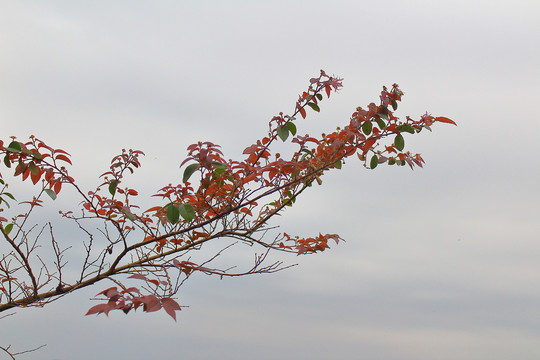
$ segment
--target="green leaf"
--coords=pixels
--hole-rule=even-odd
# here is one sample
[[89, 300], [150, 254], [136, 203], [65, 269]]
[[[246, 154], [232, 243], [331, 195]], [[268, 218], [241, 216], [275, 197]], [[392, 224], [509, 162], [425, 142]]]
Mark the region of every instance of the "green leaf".
[[214, 165], [215, 171], [214, 169], [215, 174], [219, 175], [224, 173], [226, 170], [228, 165], [217, 162], [212, 162], [213, 167]]
[[192, 174], [198, 169], [199, 165], [200, 164], [195, 163], [187, 166], [184, 172], [183, 177], [183, 181], [184, 183], [188, 181]]
[[13, 227], [13, 223], [11, 223], [7, 225], [6, 226], [4, 229], [5, 233], [8, 234], [10, 233]]
[[224, 173], [226, 169], [227, 168], [216, 168], [214, 171], [215, 175], [220, 175]]
[[286, 125], [288, 129], [293, 136], [296, 135], [297, 131], [297, 129], [294, 123], [290, 122], [286, 123]]
[[402, 151], [404, 148], [404, 139], [402, 135], [401, 134], [397, 134], [395, 138], [394, 143], [395, 147], [400, 151]]
[[396, 162], [395, 158], [391, 157], [390, 159], [389, 157], [388, 164], [389, 165], [394, 165]]
[[311, 107], [314, 111], [319, 112], [320, 112], [320, 109], [318, 105], [314, 103], [311, 102], [306, 104]]
[[303, 148], [305, 149], [301, 149], [302, 152], [305, 152], [305, 155], [304, 153], [300, 160], [301, 161], [305, 160], [305, 159], [309, 154], [312, 158], [314, 156], [313, 154], [310, 150]]
[[21, 151], [22, 149], [20, 142], [14, 141], [10, 143], [7, 148], [5, 148], [6, 150], [10, 152], [17, 153]]
[[223, 169], [223, 170], [227, 169], [227, 165], [216, 161], [214, 161], [213, 163], [212, 161], [212, 166], [213, 166], [217, 169]]
[[315, 95], [320, 102], [323, 98], [322, 94], [318, 93]]
[[135, 221], [135, 215], [128, 211], [125, 211], [123, 212], [128, 219], [132, 221]]
[[57, 194], [51, 189], [44, 189], [45, 193], [50, 197], [51, 197], [52, 200], [55, 200], [57, 196]]
[[289, 197], [283, 200], [283, 204], [287, 206], [293, 206], [294, 202], [295, 204], [296, 199], [290, 191], [288, 191], [285, 195]]
[[110, 182], [108, 189], [111, 195], [114, 196], [115, 194], [118, 182], [115, 180], [114, 180]]
[[378, 127], [382, 130], [386, 127], [386, 125], [385, 121], [380, 118], [378, 118], [375, 120], [377, 123]]
[[341, 169], [342, 167], [342, 162], [343, 161], [339, 160], [335, 163], [334, 162], [334, 167], [338, 169]]
[[9, 159], [9, 155], [7, 154], [6, 154], [3, 160], [5, 165], [6, 165], [7, 168], [10, 168], [11, 167], [11, 163]]
[[180, 211], [178, 207], [171, 204], [170, 203], [167, 207], [167, 218], [171, 224], [175, 224], [178, 222], [180, 214]]
[[378, 159], [377, 155], [373, 155], [370, 161], [370, 167], [371, 169], [375, 169], [377, 167], [378, 163]]
[[366, 121], [362, 126], [362, 131], [367, 135], [371, 134], [372, 128], [372, 123], [370, 121]]
[[182, 217], [187, 221], [190, 222], [195, 216], [195, 212], [193, 207], [189, 204], [183, 204], [179, 206], [179, 212]]
[[289, 130], [287, 126], [285, 125], [283, 126], [282, 126], [277, 129], [277, 133], [279, 137], [280, 137], [283, 142], [285, 142], [289, 135]]
[[391, 104], [394, 111], [397, 110], [398, 105], [396, 101], [395, 100], [391, 100]]
[[413, 127], [409, 124], [404, 124], [397, 126], [397, 128], [396, 129], [403, 132], [407, 132], [413, 134], [415, 132]]

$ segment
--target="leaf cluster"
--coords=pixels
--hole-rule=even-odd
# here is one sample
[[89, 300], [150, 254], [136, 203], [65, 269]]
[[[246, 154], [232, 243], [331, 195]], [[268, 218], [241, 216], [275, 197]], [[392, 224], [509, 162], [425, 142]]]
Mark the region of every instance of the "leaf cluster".
[[[65, 183], [71, 185], [81, 197], [80, 215], [70, 211], [61, 213], [83, 231], [85, 239], [79, 242], [87, 255], [78, 278], [69, 280], [62, 276], [64, 249], [60, 248], [51, 230], [55, 271], [50, 271], [43, 260], [33, 253], [36, 247], [28, 246], [27, 212], [12, 220], [0, 217], [0, 230], [12, 250], [0, 260], [0, 311], [18, 306], [41, 305], [47, 299], [54, 299], [65, 293], [109, 279], [118, 285], [98, 293], [106, 301], [91, 308], [87, 314], [107, 314], [113, 310], [128, 311], [139, 308], [147, 312], [164, 309], [173, 319], [180, 306], [173, 297], [187, 278], [195, 272], [224, 277], [278, 271], [282, 263], [262, 264], [269, 250], [305, 255], [326, 251], [331, 241], [338, 243], [343, 240], [336, 234], [319, 234], [308, 238], [281, 233], [270, 239], [266, 236], [271, 229], [270, 220], [295, 203], [300, 194], [312, 187], [314, 183], [321, 185], [323, 176], [329, 171], [340, 170], [351, 157], [358, 158], [366, 168], [373, 169], [382, 164], [415, 167], [423, 167], [423, 157], [405, 150], [405, 134], [414, 135], [438, 122], [455, 124], [451, 119], [426, 114], [416, 120], [407, 117], [402, 121], [394, 114], [404, 94], [395, 83], [390, 89], [383, 87], [378, 104], [370, 103], [365, 109], [358, 106], [344, 126], [321, 136], [300, 135], [298, 119], [308, 117], [308, 111], [320, 112], [323, 100], [342, 87], [342, 79], [321, 72], [318, 77], [310, 79], [308, 88], [300, 94], [290, 115], [279, 113], [270, 120], [267, 134], [246, 147], [240, 160], [226, 159], [219, 145], [209, 142], [198, 142], [189, 146], [186, 159], [179, 165], [183, 169], [181, 182], [164, 186], [154, 194], [152, 206], [143, 211], [137, 203], [138, 191], [125, 185], [125, 178], [141, 167], [140, 159], [144, 154], [137, 150], [124, 150], [112, 159], [109, 170], [101, 175], [102, 182], [93, 191], [83, 191], [68, 174], [63, 165], [71, 163], [68, 152], [50, 147], [33, 136], [26, 144], [13, 139], [6, 147], [0, 140], [0, 153], [7, 168], [15, 168], [14, 174], [37, 185], [42, 179], [39, 195], [29, 202], [31, 208], [41, 205], [40, 195], [46, 193], [54, 200]], [[189, 254], [202, 249], [210, 242], [224, 238], [265, 249], [264, 255], [256, 255], [253, 268], [247, 271], [233, 272], [234, 267], [223, 269], [210, 268], [207, 264], [219, 256], [221, 251], [205, 261], [194, 261]], [[16, 198], [6, 190], [7, 185], [0, 173], [0, 207]], [[297, 148], [288, 154], [280, 154], [274, 150], [279, 141], [294, 144]], [[34, 269], [37, 262], [47, 280], [42, 282]], [[144, 284], [138, 287], [124, 285], [123, 281]], [[99, 223], [97, 235], [93, 229]]]

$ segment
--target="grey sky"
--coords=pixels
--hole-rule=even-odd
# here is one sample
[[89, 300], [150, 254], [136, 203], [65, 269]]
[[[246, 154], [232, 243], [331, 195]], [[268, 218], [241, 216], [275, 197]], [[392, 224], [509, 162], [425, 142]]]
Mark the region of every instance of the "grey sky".
[[[222, 280], [199, 276], [185, 286], [179, 296], [180, 303], [191, 306], [179, 313], [177, 324], [163, 313], [83, 317], [101, 286], [68, 296], [42, 309], [24, 309], [0, 322], [0, 342], [20, 349], [47, 343], [47, 347], [26, 358], [91, 360], [99, 358], [220, 359], [524, 359], [540, 359], [540, 222], [539, 163], [535, 155], [540, 125], [535, 111], [540, 77], [540, 3], [536, 1], [285, 1], [110, 1], [76, 2], [0, 1], [0, 113], [3, 141], [13, 134], [24, 140], [30, 133], [73, 154], [72, 171], [83, 186], [94, 187], [112, 157], [125, 146], [146, 152], [136, 185], [149, 193], [181, 177], [179, 167], [188, 145], [202, 139], [221, 144], [226, 156], [234, 158], [266, 131], [268, 119], [281, 111], [291, 112], [298, 95], [321, 69], [345, 78], [343, 90], [321, 104], [322, 111], [298, 123], [299, 132], [316, 134], [346, 123], [354, 108], [377, 100], [382, 86], [398, 83], [406, 93], [397, 115], [418, 117], [426, 111], [454, 119], [459, 126], [434, 125], [434, 132], [406, 138], [408, 149], [421, 152], [427, 163], [424, 169], [385, 167], [369, 172], [352, 160], [339, 172], [325, 176], [323, 187], [315, 187], [276, 223], [284, 231], [300, 234], [339, 233], [347, 242], [317, 256], [277, 257], [300, 266], [274, 275]], [[249, 266], [253, 256], [239, 249], [228, 257]], [[58, 204], [68, 204], [70, 199], [57, 199]]]

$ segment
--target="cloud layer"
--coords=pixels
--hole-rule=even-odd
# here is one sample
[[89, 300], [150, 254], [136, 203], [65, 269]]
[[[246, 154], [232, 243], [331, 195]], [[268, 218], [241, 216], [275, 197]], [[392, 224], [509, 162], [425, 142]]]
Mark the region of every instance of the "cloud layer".
[[[540, 333], [539, 190], [540, 167], [534, 155], [540, 126], [535, 113], [540, 57], [537, 1], [372, 2], [295, 0], [266, 2], [91, 2], [18, 2], [5, 5], [0, 17], [0, 112], [4, 142], [12, 134], [22, 139], [32, 134], [73, 154], [73, 172], [88, 187], [95, 186], [111, 157], [124, 147], [143, 150], [146, 155], [137, 185], [149, 193], [181, 177], [178, 167], [189, 144], [204, 139], [221, 144], [227, 156], [235, 158], [266, 129], [266, 122], [279, 111], [290, 112], [297, 95], [321, 68], [346, 78], [341, 93], [322, 103], [322, 112], [298, 124], [300, 133], [321, 133], [346, 123], [354, 108], [377, 100], [382, 85], [400, 84], [406, 94], [398, 114], [417, 117], [427, 111], [454, 119], [460, 126], [437, 126], [432, 133], [405, 138], [412, 150], [421, 152], [428, 165], [424, 169], [382, 168], [370, 173], [353, 160], [340, 172], [329, 175], [276, 223], [282, 230], [301, 235], [336, 232], [348, 241], [321, 255], [281, 258], [301, 265], [276, 275], [219, 281], [201, 276], [185, 286], [178, 299], [187, 306], [175, 324], [164, 314], [83, 318], [98, 288], [65, 297], [43, 309], [24, 309], [1, 321], [1, 340], [21, 349], [48, 343], [38, 356], [43, 359], [94, 359], [99, 357], [188, 359], [330, 359], [539, 359], [538, 337]], [[240, 250], [229, 258], [249, 266], [253, 258]]]

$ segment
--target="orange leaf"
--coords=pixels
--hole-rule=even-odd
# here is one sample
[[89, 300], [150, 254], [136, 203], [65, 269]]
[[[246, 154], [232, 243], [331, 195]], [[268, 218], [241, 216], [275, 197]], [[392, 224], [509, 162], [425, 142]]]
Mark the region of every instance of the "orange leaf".
[[375, 143], [377, 139], [378, 138], [372, 137], [371, 137], [365, 141], [363, 145], [363, 149], [362, 149], [364, 154], [366, 154], [371, 148]]
[[242, 185], [243, 185], [257, 178], [257, 174], [252, 174], [246, 177], [241, 180]]
[[31, 173], [31, 179], [34, 185], [38, 182], [41, 176], [42, 172], [40, 171], [36, 173]]
[[69, 163], [70, 164], [72, 164], [70, 160], [67, 156], [63, 155], [57, 155], [55, 159], [56, 160], [62, 160]]
[[240, 211], [248, 215], [252, 216], [252, 212], [246, 207], [244, 207], [240, 209]]
[[257, 160], [257, 156], [256, 153], [251, 153], [248, 159], [250, 163], [254, 164]]
[[54, 176], [54, 173], [51, 171], [47, 171], [45, 174], [45, 180], [50, 183]]
[[23, 180], [23, 181], [29, 176], [30, 172], [27, 165], [25, 164], [19, 164], [16, 168], [14, 175], [15, 176], [22, 174]]
[[297, 103], [297, 107], [301, 115], [305, 120], [306, 117], [306, 113], [305, 109], [298, 104]]
[[328, 99], [330, 96], [331, 90], [331, 86], [328, 84], [325, 85], [325, 89]]
[[60, 181], [57, 181], [54, 186], [54, 190], [56, 194], [59, 194], [60, 190], [61, 190], [62, 184]]
[[55, 149], [54, 152], [57, 153], [62, 153], [68, 155], [70, 154], [65, 151], [61, 149]]
[[452, 124], [457, 126], [457, 124], [452, 120], [448, 118], [444, 117], [437, 117], [436, 116], [435, 121], [446, 123]]

